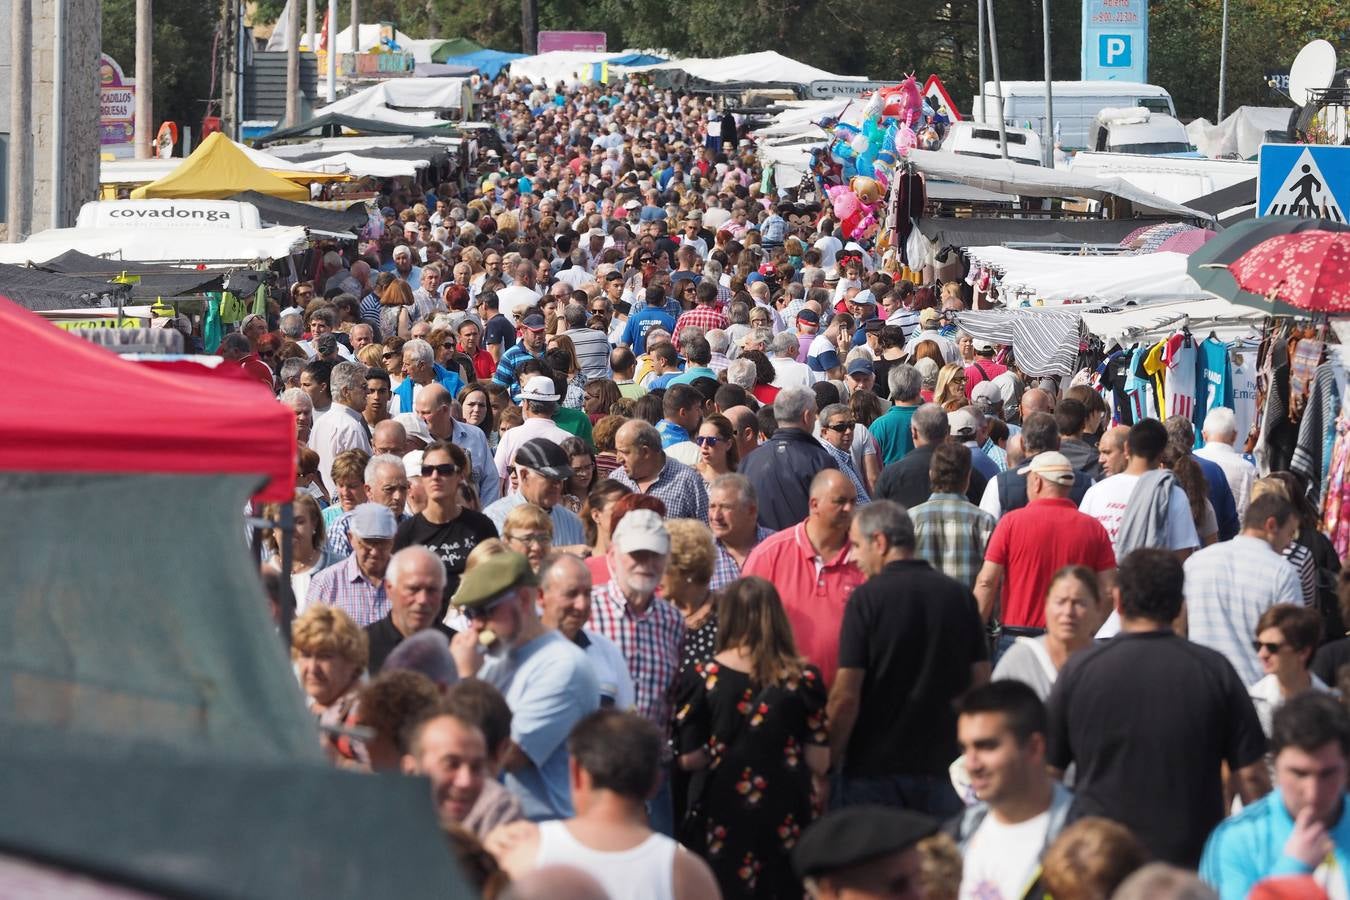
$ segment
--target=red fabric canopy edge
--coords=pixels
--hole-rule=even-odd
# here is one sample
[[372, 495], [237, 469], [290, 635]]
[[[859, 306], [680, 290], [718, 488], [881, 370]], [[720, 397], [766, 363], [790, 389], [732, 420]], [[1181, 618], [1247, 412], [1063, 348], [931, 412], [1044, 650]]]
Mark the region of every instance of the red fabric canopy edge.
[[130, 361], [55, 326], [0, 295], [0, 333], [6, 338], [7, 352], [0, 356], [0, 372], [9, 388], [0, 421], [0, 471], [110, 473], [245, 474], [267, 479], [254, 499], [265, 502], [288, 502], [294, 495], [297, 446], [293, 411], [277, 402], [264, 385], [240, 372], [190, 363], [145, 365]]

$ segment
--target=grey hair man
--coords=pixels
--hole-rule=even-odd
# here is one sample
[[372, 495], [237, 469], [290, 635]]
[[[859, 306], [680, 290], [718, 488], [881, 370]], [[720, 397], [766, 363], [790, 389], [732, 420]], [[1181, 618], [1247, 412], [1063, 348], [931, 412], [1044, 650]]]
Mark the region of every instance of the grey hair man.
[[713, 534], [716, 556], [710, 590], [720, 591], [728, 584], [740, 577], [741, 568], [752, 550], [774, 532], [758, 524], [758, 498], [754, 487], [744, 475], [729, 473], [716, 477], [708, 486], [709, 502], [708, 523]]
[[888, 466], [902, 460], [913, 448], [911, 425], [913, 418], [922, 401], [922, 378], [918, 370], [909, 364], [902, 363], [891, 367], [887, 379], [892, 407], [867, 427], [876, 441], [883, 466]]
[[[401, 454], [386, 453], [373, 455], [368, 462], [364, 471], [364, 488], [366, 500], [387, 507], [394, 515], [396, 522], [402, 522], [406, 517], [406, 503], [411, 486]], [[354, 511], [349, 511], [339, 516], [328, 530], [327, 548], [337, 558], [343, 557], [351, 554], [350, 527]]]
[[1204, 446], [1194, 452], [1194, 456], [1217, 464], [1222, 471], [1233, 495], [1239, 517], [1243, 517], [1250, 502], [1252, 486], [1257, 475], [1255, 467], [1242, 456], [1236, 445], [1240, 436], [1235, 412], [1227, 407], [1217, 407], [1206, 412], [1202, 431]]
[[368, 427], [362, 416], [367, 401], [366, 366], [357, 363], [343, 362], [334, 367], [329, 380], [333, 402], [329, 410], [315, 421], [310, 438], [310, 446], [319, 456], [319, 469], [331, 496], [336, 494], [337, 486], [331, 475], [332, 464], [337, 455], [349, 449], [361, 449], [370, 454], [372, 450]]
[[393, 554], [385, 571], [384, 584], [391, 608], [386, 616], [366, 627], [370, 653], [369, 669], [372, 674], [378, 672], [391, 652], [407, 638], [423, 630], [432, 629], [440, 631], [446, 643], [456, 633], [439, 621], [446, 581], [445, 568], [437, 556], [425, 547], [413, 544]]
[[760, 499], [759, 522], [774, 531], [791, 528], [805, 519], [809, 508], [809, 488], [812, 478], [823, 469], [838, 469], [835, 460], [813, 435], [817, 417], [815, 392], [806, 387], [789, 387], [780, 391], [774, 400], [773, 411], [777, 429], [762, 447], [742, 462], [741, 471], [755, 488]]
[[556, 629], [584, 651], [594, 670], [600, 689], [600, 706], [631, 710], [636, 702], [634, 684], [621, 650], [608, 638], [596, 631], [585, 627], [590, 618], [592, 605], [592, 575], [583, 560], [574, 554], [555, 552], [543, 558], [539, 571], [541, 621], [546, 628]]
[[772, 351], [771, 361], [776, 373], [773, 385], [782, 388], [794, 386], [809, 387], [813, 383], [809, 367], [804, 363], [796, 361], [800, 347], [798, 337], [790, 331], [781, 331], [771, 341]]

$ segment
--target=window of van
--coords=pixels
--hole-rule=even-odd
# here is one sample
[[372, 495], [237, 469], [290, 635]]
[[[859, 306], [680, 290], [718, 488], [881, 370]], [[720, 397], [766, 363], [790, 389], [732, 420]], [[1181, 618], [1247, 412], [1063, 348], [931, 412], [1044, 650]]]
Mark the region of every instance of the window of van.
[[1146, 109], [1153, 113], [1168, 115], [1172, 114], [1171, 107], [1166, 97], [1148, 97], [1139, 99], [1137, 105]]

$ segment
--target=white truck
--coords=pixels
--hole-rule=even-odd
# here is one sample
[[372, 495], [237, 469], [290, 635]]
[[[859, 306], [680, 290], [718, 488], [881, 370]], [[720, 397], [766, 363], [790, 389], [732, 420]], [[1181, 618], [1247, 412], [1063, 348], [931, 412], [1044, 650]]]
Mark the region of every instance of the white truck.
[[[1175, 117], [1175, 108], [1169, 93], [1161, 87], [1142, 83], [1107, 81], [1052, 81], [1053, 126], [1048, 132], [1055, 134], [1062, 149], [1068, 151], [1090, 148], [1093, 126], [1098, 115], [1104, 108], [1141, 107], [1151, 112]], [[1045, 135], [1045, 83], [1041, 81], [1004, 81], [1002, 85], [1002, 116], [1005, 124], [1027, 128]], [[977, 122], [996, 124], [1001, 110], [993, 81], [986, 82], [983, 94], [975, 96], [972, 117]]]
[[1100, 152], [1154, 156], [1199, 156], [1189, 139], [1184, 126], [1174, 116], [1152, 112], [1142, 107], [1103, 108], [1094, 120], [1089, 149]]
[[[999, 129], [994, 125], [961, 121], [952, 123], [948, 128], [940, 147], [942, 151], [961, 155], [995, 159], [1003, 158]], [[1033, 130], [1006, 125], [1008, 157], [1010, 161], [1038, 166], [1043, 165], [1042, 146], [1039, 134]]]

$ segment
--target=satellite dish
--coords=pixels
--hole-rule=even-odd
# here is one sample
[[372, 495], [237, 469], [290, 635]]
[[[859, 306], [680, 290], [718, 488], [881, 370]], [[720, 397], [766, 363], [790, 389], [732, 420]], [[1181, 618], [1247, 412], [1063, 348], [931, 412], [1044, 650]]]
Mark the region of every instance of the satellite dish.
[[1289, 97], [1299, 107], [1306, 105], [1310, 101], [1309, 91], [1320, 91], [1330, 87], [1335, 76], [1337, 67], [1337, 54], [1335, 48], [1328, 41], [1319, 39], [1308, 43], [1299, 51], [1291, 68], [1289, 79]]

